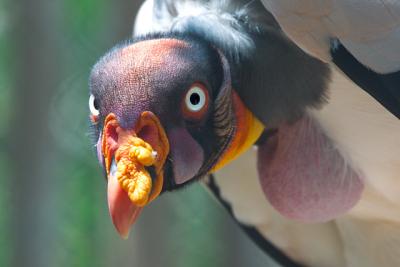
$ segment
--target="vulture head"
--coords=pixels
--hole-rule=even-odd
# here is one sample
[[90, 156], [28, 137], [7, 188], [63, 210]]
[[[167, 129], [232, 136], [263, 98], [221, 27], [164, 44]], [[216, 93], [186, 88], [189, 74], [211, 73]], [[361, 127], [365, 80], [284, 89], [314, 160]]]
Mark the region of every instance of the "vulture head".
[[[104, 167], [108, 182], [108, 203], [113, 222], [121, 236], [127, 236], [130, 228], [143, 207], [163, 192], [177, 189], [219, 168], [237, 156], [256, 141], [262, 132], [264, 127], [246, 107], [232, 88], [230, 65], [222, 52], [205, 41], [195, 37], [167, 36], [160, 35], [143, 38], [118, 46], [106, 54], [93, 68], [90, 78], [90, 96], [89, 103], [92, 125], [96, 132], [98, 161]], [[140, 157], [150, 158], [150, 162], [141, 161]], [[130, 151], [124, 151], [130, 147], [135, 147]]]

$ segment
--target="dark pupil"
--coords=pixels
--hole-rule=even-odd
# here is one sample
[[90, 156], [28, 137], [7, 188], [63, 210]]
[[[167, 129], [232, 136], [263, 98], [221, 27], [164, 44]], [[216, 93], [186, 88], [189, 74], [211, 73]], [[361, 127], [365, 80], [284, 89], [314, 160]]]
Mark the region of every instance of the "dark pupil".
[[95, 109], [98, 110], [99, 110], [99, 105], [97, 99], [94, 99], [94, 100], [93, 104]]
[[199, 104], [200, 100], [200, 95], [198, 93], [195, 93], [191, 94], [190, 98], [190, 102], [192, 105], [196, 105]]

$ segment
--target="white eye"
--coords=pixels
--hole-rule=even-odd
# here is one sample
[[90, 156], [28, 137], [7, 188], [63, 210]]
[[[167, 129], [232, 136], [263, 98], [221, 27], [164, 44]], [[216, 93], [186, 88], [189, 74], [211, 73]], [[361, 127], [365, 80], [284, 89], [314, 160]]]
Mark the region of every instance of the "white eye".
[[195, 85], [193, 85], [186, 94], [185, 99], [185, 104], [188, 110], [192, 112], [197, 112], [201, 110], [206, 105], [207, 101], [205, 89], [199, 86]]
[[97, 102], [93, 94], [91, 94], [89, 98], [89, 107], [90, 111], [93, 116], [98, 116], [100, 112], [99, 111], [98, 103]]

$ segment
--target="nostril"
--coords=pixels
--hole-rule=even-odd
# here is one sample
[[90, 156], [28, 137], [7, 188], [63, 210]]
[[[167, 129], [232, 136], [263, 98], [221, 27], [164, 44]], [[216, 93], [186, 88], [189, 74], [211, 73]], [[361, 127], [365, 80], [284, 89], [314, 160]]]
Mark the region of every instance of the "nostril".
[[102, 145], [101, 149], [102, 155], [104, 158], [104, 163], [107, 174], [109, 174], [112, 159], [114, 156], [115, 152], [118, 148], [119, 134], [118, 132], [120, 127], [118, 121], [116, 117], [113, 113], [110, 113], [105, 119], [102, 138]]
[[157, 147], [157, 143], [159, 138], [158, 135], [158, 130], [155, 124], [147, 124], [143, 126], [142, 126], [140, 130], [136, 133], [139, 138], [140, 138], [151, 145], [153, 149]]
[[106, 129], [105, 132], [105, 137], [109, 146], [112, 147], [118, 144], [118, 138], [117, 127], [119, 126], [112, 124], [108, 124]]
[[104, 131], [103, 148], [103, 154], [105, 158], [108, 158], [108, 162], [106, 162], [106, 167], [109, 168], [110, 166], [110, 161], [111, 159], [114, 155], [117, 149], [118, 149], [119, 135], [118, 130], [119, 132], [120, 128], [117, 121], [116, 120], [110, 122], [106, 124]]

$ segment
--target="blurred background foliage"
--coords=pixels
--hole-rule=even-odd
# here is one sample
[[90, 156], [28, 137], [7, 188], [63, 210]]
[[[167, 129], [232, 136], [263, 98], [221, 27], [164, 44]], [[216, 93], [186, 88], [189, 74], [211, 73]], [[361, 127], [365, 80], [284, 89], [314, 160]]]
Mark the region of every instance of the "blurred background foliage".
[[243, 234], [219, 205], [213, 200], [202, 186], [198, 184], [177, 193], [162, 196], [145, 210], [134, 228], [128, 241], [120, 240], [109, 219], [106, 201], [105, 181], [94, 155], [88, 132], [87, 81], [91, 67], [102, 54], [118, 42], [129, 38], [136, 11], [141, 1], [125, 0], [112, 1], [102, 0], [0, 0], [0, 266], [159, 266], [273, 266], [266, 257]]

